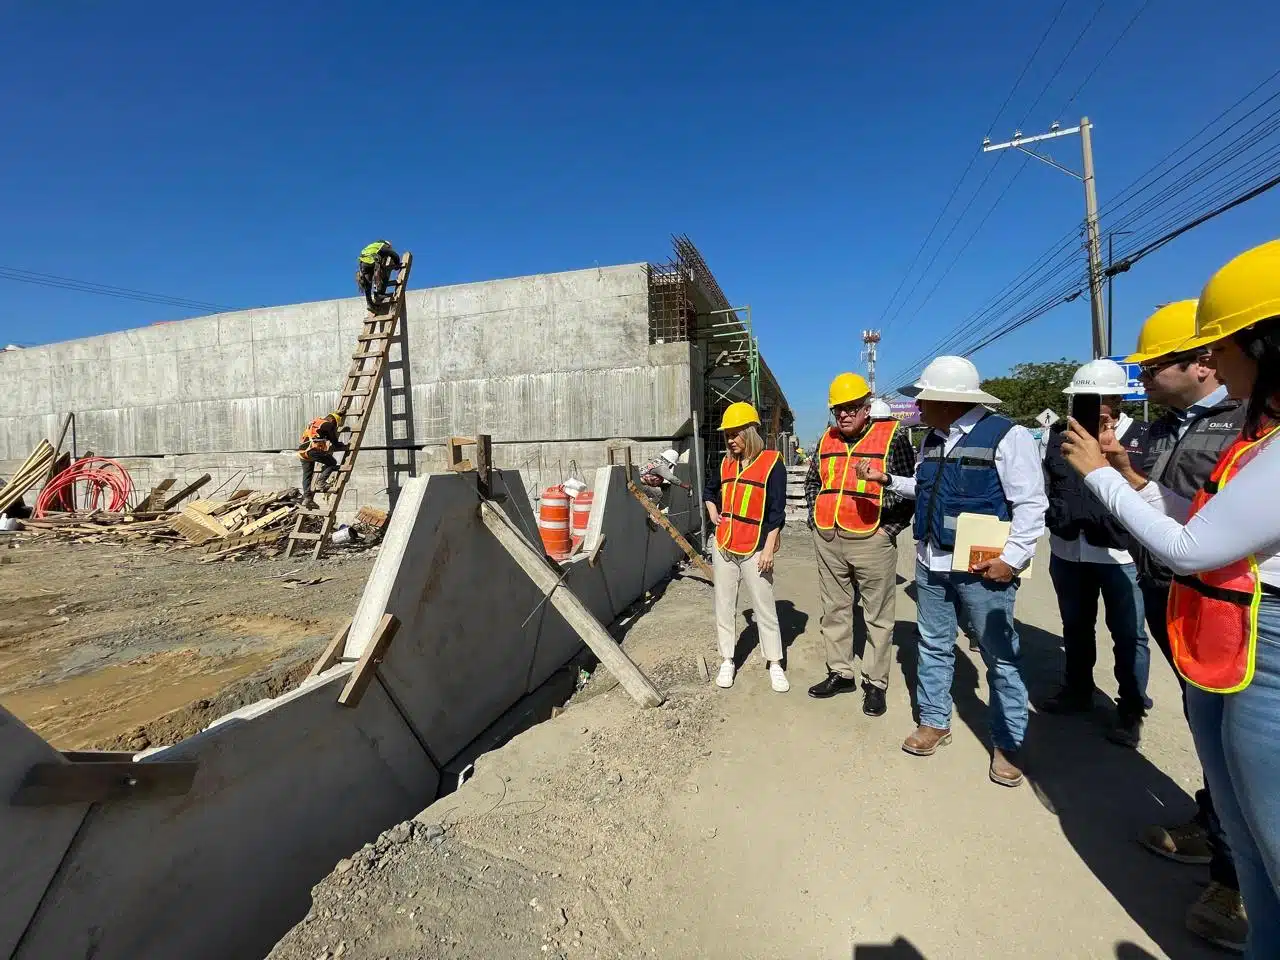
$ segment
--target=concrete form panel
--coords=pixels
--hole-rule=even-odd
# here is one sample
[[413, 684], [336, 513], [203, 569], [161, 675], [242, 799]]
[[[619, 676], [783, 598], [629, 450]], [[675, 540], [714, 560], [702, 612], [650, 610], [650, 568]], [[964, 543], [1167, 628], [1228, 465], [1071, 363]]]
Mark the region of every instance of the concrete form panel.
[[436, 796], [439, 776], [377, 682], [371, 685], [356, 709], [342, 708], [335, 702], [352, 668], [348, 665], [269, 704], [249, 720], [234, 719], [150, 756], [148, 760], [196, 760], [199, 766], [193, 787], [184, 797], [125, 800], [96, 806], [87, 820], [73, 854], [56, 879], [16, 960], [91, 956], [98, 960], [221, 960], [228, 957], [260, 957], [309, 910], [309, 889], [332, 870], [333, 864], [390, 825], [413, 816]]
[[85, 816], [88, 803], [54, 807], [20, 807], [9, 804], [9, 799], [33, 764], [61, 761], [61, 754], [0, 705], [0, 957], [10, 957], [31, 920]]

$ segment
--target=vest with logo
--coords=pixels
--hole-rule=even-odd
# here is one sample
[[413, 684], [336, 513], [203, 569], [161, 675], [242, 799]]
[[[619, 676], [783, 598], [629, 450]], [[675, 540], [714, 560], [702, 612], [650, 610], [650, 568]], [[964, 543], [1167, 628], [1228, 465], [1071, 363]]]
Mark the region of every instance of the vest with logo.
[[[1223, 451], [1238, 438], [1244, 423], [1245, 409], [1237, 400], [1226, 400], [1211, 408], [1195, 411], [1194, 418], [1183, 436], [1179, 440], [1178, 431], [1181, 421], [1174, 413], [1166, 414], [1152, 423], [1148, 434], [1145, 455], [1137, 466], [1149, 478], [1187, 499], [1193, 499], [1215, 468]], [[1134, 556], [1139, 578], [1147, 584], [1167, 588], [1171, 582], [1172, 572], [1135, 544]]]
[[716, 531], [716, 541], [721, 550], [739, 556], [749, 556], [758, 550], [762, 541], [762, 528], [766, 511], [766, 490], [769, 474], [780, 461], [780, 455], [777, 451], [765, 450], [739, 472], [737, 458], [726, 456], [720, 466], [721, 494], [720, 518]]
[[913, 534], [917, 541], [930, 541], [937, 549], [954, 550], [957, 519], [962, 512], [990, 515], [1006, 521], [1011, 519], [1012, 511], [995, 466], [996, 447], [1014, 425], [1009, 419], [996, 414], [988, 413], [959, 439], [949, 453], [945, 450], [947, 438], [934, 431], [925, 439], [916, 473], [917, 486]]
[[829, 428], [823, 436], [818, 451], [821, 488], [814, 505], [814, 524], [821, 531], [841, 530], [857, 537], [869, 537], [879, 528], [883, 495], [881, 484], [858, 479], [855, 469], [859, 460], [868, 460], [878, 469], [883, 469], [884, 461], [898, 424], [896, 420], [872, 421], [860, 438], [850, 445], [835, 428]]
[[[1249, 555], [1215, 570], [1188, 576], [1174, 575], [1166, 613], [1169, 639], [1175, 667], [1186, 681], [1205, 691], [1224, 694], [1239, 692], [1250, 684], [1254, 675], [1258, 634], [1258, 608], [1263, 590], [1256, 557]], [[1272, 426], [1258, 441], [1239, 437], [1223, 454], [1211, 475], [1192, 500], [1190, 516], [1195, 515], [1270, 442], [1280, 428]]]

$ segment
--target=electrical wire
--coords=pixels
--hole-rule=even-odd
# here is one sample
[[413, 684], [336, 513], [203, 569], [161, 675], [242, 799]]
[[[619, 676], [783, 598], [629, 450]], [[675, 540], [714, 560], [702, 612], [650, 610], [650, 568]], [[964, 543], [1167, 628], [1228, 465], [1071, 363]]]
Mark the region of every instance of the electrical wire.
[[[958, 194], [965, 180], [980, 156], [980, 152], [974, 152], [963, 170], [922, 242], [909, 263], [907, 268], [881, 314], [876, 326], [883, 326], [888, 315], [901, 291], [948, 210]], [[1065, 9], [1069, 0], [1063, 0], [1018, 75], [1004, 100], [988, 125], [989, 132], [999, 120]]]
[[47, 274], [17, 268], [0, 266], [0, 278], [58, 289], [80, 292], [189, 309], [216, 312], [226, 312], [238, 309], [230, 306], [161, 294]]
[[126, 469], [115, 460], [102, 457], [87, 457], [77, 461], [53, 478], [42, 490], [36, 501], [35, 516], [42, 519], [56, 502], [61, 501], [64, 493], [79, 483], [85, 483], [88, 488], [85, 492], [86, 502], [90, 511], [97, 510], [104, 494], [110, 493], [110, 499], [103, 508], [111, 512], [120, 512], [126, 509], [133, 487], [132, 479]]
[[1095, 65], [1077, 87], [1060, 112], [1064, 113], [1073, 104], [1085, 87], [1092, 79], [1098, 70], [1128, 33], [1150, 4], [1151, 0], [1144, 0], [1141, 5]]

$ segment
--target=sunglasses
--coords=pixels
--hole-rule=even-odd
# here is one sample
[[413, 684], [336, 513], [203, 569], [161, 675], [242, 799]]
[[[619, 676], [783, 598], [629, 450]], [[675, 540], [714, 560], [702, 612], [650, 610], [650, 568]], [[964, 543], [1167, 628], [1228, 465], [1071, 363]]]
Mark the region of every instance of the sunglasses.
[[866, 401], [843, 404], [832, 408], [833, 415], [837, 417], [844, 416], [854, 416], [868, 405]]

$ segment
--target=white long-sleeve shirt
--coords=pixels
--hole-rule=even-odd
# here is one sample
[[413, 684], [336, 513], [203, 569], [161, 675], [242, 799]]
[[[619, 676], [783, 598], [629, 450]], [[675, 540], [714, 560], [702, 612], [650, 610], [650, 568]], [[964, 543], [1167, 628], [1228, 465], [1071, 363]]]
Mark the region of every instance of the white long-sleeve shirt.
[[1256, 556], [1262, 581], [1280, 588], [1280, 498], [1276, 491], [1280, 476], [1280, 443], [1273, 438], [1189, 521], [1190, 501], [1151, 481], [1139, 491], [1134, 491], [1120, 473], [1109, 467], [1096, 469], [1086, 476], [1085, 483], [1156, 559], [1182, 576], [1217, 569], [1249, 555]]
[[[995, 468], [1012, 511], [1010, 534], [1000, 558], [1017, 572], [1025, 569], [1033, 558], [1038, 541], [1045, 531], [1044, 517], [1048, 507], [1039, 447], [1027, 428], [1015, 425], [1002, 438], [995, 450]], [[944, 453], [949, 453], [963, 436], [967, 435], [987, 412], [982, 406], [976, 406], [954, 421], [945, 436]], [[935, 571], [950, 571], [952, 567], [952, 552], [937, 548], [927, 538], [917, 543], [918, 562]], [[916, 478], [891, 476], [891, 488], [900, 495], [913, 499], [916, 495]], [[916, 460], [917, 471], [922, 461], [925, 444], [921, 443]], [[935, 429], [931, 434], [943, 436], [942, 432]]]
[[[1050, 550], [1053, 555], [1067, 561], [1119, 565], [1131, 564], [1135, 561], [1127, 551], [1115, 548], [1095, 546], [1082, 534], [1069, 541], [1050, 532]], [[1122, 440], [1134, 422], [1128, 415], [1122, 412], [1116, 422], [1115, 433], [1117, 440]]]

